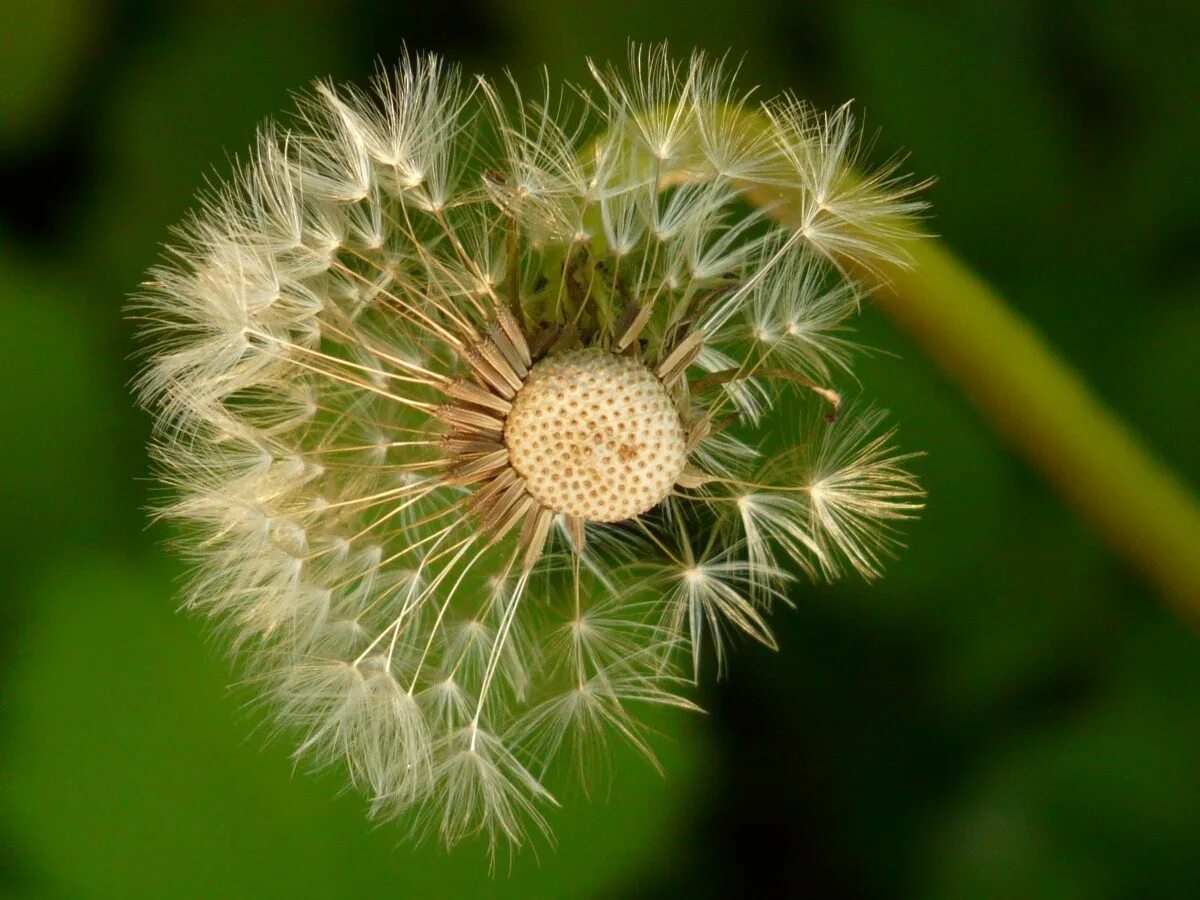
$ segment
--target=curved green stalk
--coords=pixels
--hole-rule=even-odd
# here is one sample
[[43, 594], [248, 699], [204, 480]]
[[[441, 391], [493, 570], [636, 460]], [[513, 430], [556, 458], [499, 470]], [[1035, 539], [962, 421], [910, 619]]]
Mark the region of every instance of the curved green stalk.
[[913, 267], [885, 266], [876, 277], [875, 302], [960, 386], [990, 424], [1052, 484], [1056, 490], [1106, 538], [1108, 543], [1190, 616], [1200, 618], [1200, 508], [1188, 487], [1136, 440], [1123, 423], [1092, 394], [1079, 374], [1062, 361], [1031, 325], [1014, 313], [997, 293], [936, 239], [924, 238], [910, 245]]
[[[903, 265], [880, 260], [869, 270], [848, 259], [838, 261], [874, 290], [871, 297], [904, 332], [959, 385], [994, 429], [1043, 476], [1106, 540], [1117, 553], [1139, 569], [1151, 583], [1186, 614], [1200, 622], [1200, 506], [1187, 486], [1138, 442], [1125, 425], [1089, 390], [1081, 376], [1062, 360], [1031, 325], [1011, 310], [1000, 295], [937, 239], [923, 234], [915, 222], [892, 222], [898, 233], [906, 232], [915, 240], [905, 243], [909, 260]], [[771, 214], [786, 222], [796, 210], [779, 192], [751, 188], [746, 197], [753, 203], [771, 202]]]

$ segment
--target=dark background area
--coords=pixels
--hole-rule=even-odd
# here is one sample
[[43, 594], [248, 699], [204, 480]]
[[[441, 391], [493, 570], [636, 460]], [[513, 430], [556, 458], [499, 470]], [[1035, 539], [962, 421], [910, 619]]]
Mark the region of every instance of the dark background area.
[[585, 79], [585, 57], [621, 59], [627, 38], [744, 54], [743, 80], [770, 94], [787, 87], [827, 108], [854, 97], [883, 158], [903, 147], [917, 176], [934, 176], [931, 225], [1083, 371], [1095, 390], [1194, 486], [1200, 478], [1200, 176], [1200, 5], [1172, 2], [735, 2], [567, 4], [542, 0], [436, 3], [179, 3], [0, 0], [0, 584], [0, 897], [741, 896], [992, 898], [1194, 897], [1200, 894], [1200, 641], [989, 432], [978, 415], [878, 312], [867, 308], [858, 337], [876, 350], [859, 368], [866, 391], [895, 413], [904, 447], [928, 451], [918, 465], [930, 505], [883, 582], [796, 589], [796, 610], [774, 616], [781, 653], [741, 646], [726, 681], [701, 689], [711, 716], [660, 720], [665, 779], [631, 758], [618, 757], [607, 797], [571, 797], [552, 817], [558, 846], [527, 850], [491, 879], [478, 853], [403, 845], [398, 828], [371, 826], [336, 777], [293, 774], [285, 741], [266, 739], [202, 623], [174, 612], [176, 568], [146, 520], [148, 419], [128, 399], [133, 331], [121, 308], [208, 172], [225, 172], [262, 117], [279, 112], [317, 75], [360, 81], [407, 45], [441, 52], [475, 72]]

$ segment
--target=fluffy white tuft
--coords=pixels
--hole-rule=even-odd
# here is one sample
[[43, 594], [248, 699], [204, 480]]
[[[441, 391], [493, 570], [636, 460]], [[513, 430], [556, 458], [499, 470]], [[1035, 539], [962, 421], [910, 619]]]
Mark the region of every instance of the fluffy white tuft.
[[[850, 375], [854, 350], [846, 329], [863, 291], [841, 273], [905, 258], [897, 223], [921, 208], [893, 166], [868, 170], [850, 110], [821, 114], [790, 96], [758, 103], [725, 60], [674, 57], [663, 47], [633, 47], [626, 68], [592, 65], [597, 89], [524, 93], [515, 85], [470, 80], [435, 56], [407, 55], [363, 90], [319, 81], [287, 125], [266, 125], [232, 178], [203, 195], [137, 303], [150, 353], [137, 390], [156, 416], [153, 452], [171, 496], [162, 512], [182, 525], [178, 544], [194, 568], [184, 600], [215, 621], [306, 761], [343, 766], [380, 816], [400, 817], [448, 845], [478, 835], [494, 847], [545, 829], [551, 795], [541, 780], [563, 756], [585, 771], [605, 768], [603, 749], [614, 735], [654, 758], [640, 707], [695, 707], [680, 694], [710, 658], [723, 668], [734, 634], [776, 646], [765, 617], [799, 573], [829, 579], [851, 569], [871, 579], [898, 545], [894, 527], [920, 507], [920, 492], [874, 413], [843, 404], [831, 380]], [[571, 378], [612, 371], [653, 389], [654, 415], [638, 418], [598, 381], [555, 393], [526, 447], [507, 427], [532, 371], [543, 360], [589, 359]], [[605, 458], [602, 481], [559, 462]]]

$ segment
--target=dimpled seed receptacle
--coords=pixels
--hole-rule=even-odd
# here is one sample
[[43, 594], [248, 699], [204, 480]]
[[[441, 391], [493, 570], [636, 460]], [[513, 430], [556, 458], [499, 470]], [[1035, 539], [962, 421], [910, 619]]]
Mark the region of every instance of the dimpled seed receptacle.
[[645, 512], [667, 497], [686, 463], [684, 432], [675, 405], [658, 379], [643, 363], [596, 347], [547, 356], [532, 368], [509, 413], [504, 435], [513, 468], [525, 478], [527, 491], [548, 509], [594, 522], [618, 522]]

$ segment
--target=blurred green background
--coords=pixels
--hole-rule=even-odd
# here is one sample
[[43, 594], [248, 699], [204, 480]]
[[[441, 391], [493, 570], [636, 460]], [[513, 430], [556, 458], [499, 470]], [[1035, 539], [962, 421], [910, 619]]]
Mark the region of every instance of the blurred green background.
[[202, 624], [174, 611], [176, 569], [147, 519], [146, 417], [129, 402], [131, 330], [121, 308], [205, 175], [248, 146], [254, 125], [319, 74], [360, 81], [407, 43], [461, 60], [469, 71], [585, 78], [584, 56], [621, 58], [627, 37], [745, 54], [744, 79], [772, 93], [787, 86], [825, 107], [856, 98], [883, 155], [903, 146], [917, 175], [934, 175], [932, 226], [1081, 368], [1094, 388], [1194, 485], [1200, 480], [1200, 116], [1200, 6], [1178, 2], [697, 2], [678, 4], [489, 0], [465, 3], [182, 3], [0, 0], [0, 578], [0, 897], [600, 897], [741, 896], [992, 898], [1200, 897], [1200, 637], [1166, 610], [987, 429], [959, 395], [877, 312], [867, 309], [859, 336], [878, 351], [861, 364], [865, 388], [896, 414], [904, 447], [929, 451], [919, 465], [930, 505], [883, 583], [797, 590], [797, 609], [775, 615], [782, 653], [743, 645], [728, 680], [702, 689], [709, 716], [660, 721], [665, 780], [631, 758], [616, 759], [610, 791], [590, 804], [572, 794], [552, 819], [558, 846], [525, 852], [491, 879], [478, 852], [401, 845], [399, 829], [370, 826], [337, 777], [294, 774], [285, 743], [266, 741]]

